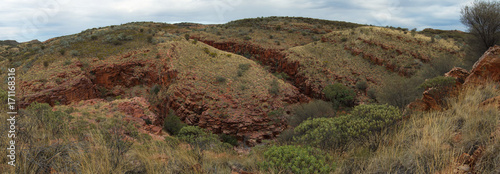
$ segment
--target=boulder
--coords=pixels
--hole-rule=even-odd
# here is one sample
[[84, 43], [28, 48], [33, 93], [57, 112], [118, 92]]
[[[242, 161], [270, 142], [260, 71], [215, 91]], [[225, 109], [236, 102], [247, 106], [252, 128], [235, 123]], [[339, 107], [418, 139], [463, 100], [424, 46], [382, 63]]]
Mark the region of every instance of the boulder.
[[500, 81], [500, 46], [496, 45], [487, 50], [479, 60], [474, 64], [470, 74], [465, 80], [465, 85], [477, 85], [485, 83], [487, 81], [493, 81], [497, 82]]

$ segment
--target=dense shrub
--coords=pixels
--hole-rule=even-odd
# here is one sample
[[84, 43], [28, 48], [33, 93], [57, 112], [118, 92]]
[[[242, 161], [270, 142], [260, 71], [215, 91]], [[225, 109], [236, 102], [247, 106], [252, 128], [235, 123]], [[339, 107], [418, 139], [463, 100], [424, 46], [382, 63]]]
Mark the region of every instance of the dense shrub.
[[218, 83], [222, 83], [226, 82], [226, 78], [225, 78], [221, 76], [217, 76], [216, 79], [216, 80]]
[[238, 145], [238, 141], [237, 138], [231, 135], [226, 134], [222, 134], [219, 136], [222, 141], [222, 142], [230, 144], [233, 146], [237, 146]]
[[326, 86], [323, 90], [323, 94], [324, 93], [326, 98], [332, 102], [336, 107], [342, 106], [352, 106], [354, 102], [355, 94], [354, 90], [351, 89], [339, 83], [334, 83], [336, 84]]
[[173, 135], [177, 135], [182, 128], [186, 126], [186, 124], [181, 121], [175, 114], [173, 110], [170, 110], [169, 115], [165, 118], [163, 126], [164, 130], [165, 130], [171, 134]]
[[273, 79], [273, 80], [270, 85], [269, 92], [270, 94], [274, 95], [278, 95], [279, 93], [279, 85], [276, 79]]
[[428, 79], [422, 83], [419, 87], [419, 88], [426, 89], [434, 87], [437, 88], [443, 88], [450, 87], [454, 84], [456, 83], [456, 79], [453, 77], [449, 77], [440, 76], [430, 79]]
[[324, 117], [329, 117], [335, 115], [335, 111], [331, 104], [331, 103], [320, 100], [315, 100], [308, 103], [299, 105], [294, 108], [294, 113], [289, 119], [289, 125], [293, 126], [297, 126], [304, 121], [308, 119]]
[[188, 143], [197, 148], [199, 148], [203, 150], [210, 149], [214, 149], [223, 148], [225, 147], [223, 143], [219, 141], [219, 140], [218, 136], [209, 132], [208, 133], [203, 130], [203, 129], [196, 126], [186, 126], [181, 129], [177, 135], [179, 139], [184, 141]]
[[362, 91], [365, 91], [367, 89], [368, 85], [366, 81], [360, 81], [356, 83], [356, 88]]
[[362, 137], [378, 132], [387, 127], [395, 123], [399, 119], [402, 117], [398, 109], [392, 106], [384, 105], [360, 105], [355, 107], [350, 115], [346, 115], [333, 118], [318, 118], [305, 121], [295, 128], [294, 131], [297, 135], [294, 139], [317, 147], [326, 148], [333, 146], [340, 147], [344, 146], [347, 143], [352, 140], [362, 140]]
[[283, 72], [279, 72], [281, 73], [275, 72], [277, 73], [273, 73], [274, 76], [280, 79], [287, 80], [291, 77], [287, 76], [289, 75]]
[[239, 70], [246, 71], [250, 69], [250, 64], [248, 63], [244, 63], [246, 64], [239, 64], [238, 67]]
[[333, 168], [331, 165], [327, 164], [325, 157], [320, 150], [309, 147], [304, 147], [289, 145], [284, 146], [273, 146], [263, 153], [266, 160], [262, 164], [263, 168], [268, 169], [276, 169], [280, 171], [273, 171], [281, 174], [281, 172], [286, 173], [329, 173]]

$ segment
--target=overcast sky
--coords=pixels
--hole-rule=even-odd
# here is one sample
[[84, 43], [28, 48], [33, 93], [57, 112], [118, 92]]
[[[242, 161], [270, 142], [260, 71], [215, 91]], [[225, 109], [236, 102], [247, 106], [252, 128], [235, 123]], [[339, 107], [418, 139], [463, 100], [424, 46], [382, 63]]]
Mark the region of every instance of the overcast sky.
[[345, 21], [363, 24], [370, 24], [380, 26], [390, 26], [419, 29], [430, 28], [452, 30], [456, 29], [464, 31], [465, 27], [459, 21], [461, 8], [465, 5], [469, 5], [473, 0], [325, 0], [109, 0], [3, 0], [0, 4], [0, 41], [9, 39], [21, 41], [27, 41], [35, 39], [42, 41], [58, 36], [74, 34], [90, 28], [121, 24], [136, 21], [148, 21], [174, 23], [181, 22], [192, 22], [210, 24], [226, 23], [235, 19], [275, 16], [296, 16]]

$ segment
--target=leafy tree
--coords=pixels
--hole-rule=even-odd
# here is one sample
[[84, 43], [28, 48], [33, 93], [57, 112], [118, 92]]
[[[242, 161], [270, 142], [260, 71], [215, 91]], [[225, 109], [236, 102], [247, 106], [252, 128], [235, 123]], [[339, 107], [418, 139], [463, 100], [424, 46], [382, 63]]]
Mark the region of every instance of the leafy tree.
[[477, 1], [477, 0], [472, 3], [471, 7], [467, 5], [461, 9], [461, 22], [468, 28], [469, 32], [475, 36], [477, 42], [469, 42], [472, 43], [479, 43], [477, 51], [482, 52], [486, 51], [490, 47], [496, 45], [500, 40], [500, 1]]

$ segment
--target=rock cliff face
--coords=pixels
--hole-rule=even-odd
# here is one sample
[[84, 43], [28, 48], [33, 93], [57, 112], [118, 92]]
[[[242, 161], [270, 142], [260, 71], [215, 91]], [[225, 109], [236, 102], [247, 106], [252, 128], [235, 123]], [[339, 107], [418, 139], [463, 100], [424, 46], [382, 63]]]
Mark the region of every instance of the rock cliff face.
[[[62, 84], [57, 86], [44, 89], [39, 89], [39, 92], [32, 94], [24, 96], [21, 100], [19, 105], [22, 109], [34, 102], [44, 103], [48, 103], [52, 106], [57, 103], [64, 104], [69, 104], [69, 103], [83, 100], [92, 99], [98, 97], [98, 94], [96, 89], [96, 85], [92, 83], [91, 79], [83, 74], [77, 76], [73, 79]], [[21, 88], [30, 88], [32, 84], [28, 83], [23, 83]]]
[[[64, 82], [64, 83], [53, 86], [33, 86], [31, 82], [23, 82], [21, 86], [22, 89], [29, 89], [35, 92], [35, 93], [23, 96], [19, 107], [24, 108], [34, 101], [39, 102], [48, 103], [53, 106], [55, 103], [66, 104], [95, 98], [104, 97], [97, 88], [105, 88], [109, 90], [116, 86], [120, 85], [126, 87], [132, 87], [141, 84], [149, 86], [155, 84], [159, 84], [168, 86], [176, 76], [178, 72], [169, 70], [167, 67], [163, 67], [163, 71], [158, 72], [155, 68], [145, 68], [146, 62], [123, 62], [125, 63], [103, 64], [96, 66], [88, 73], [82, 71], [63, 73], [54, 75], [60, 77], [72, 77], [72, 79]], [[75, 66], [81, 66], [81, 63], [77, 62]], [[68, 73], [73, 73], [73, 75], [69, 75]]]
[[[474, 86], [483, 84], [489, 81], [500, 82], [500, 46], [494, 46], [484, 53], [484, 54], [474, 65], [470, 73], [464, 69], [455, 67], [447, 73], [446, 72], [445, 76], [450, 77], [454, 77], [456, 80], [456, 84], [451, 88], [444, 88], [440, 89], [432, 88], [426, 90], [423, 94], [422, 99], [418, 99], [408, 105], [408, 108], [412, 110], [426, 111], [433, 110], [438, 110], [442, 109], [443, 105], [444, 98], [454, 94], [453, 92], [460, 88], [461, 86], [465, 86], [474, 85]], [[485, 101], [484, 105], [495, 104], [499, 97]]]
[[272, 72], [284, 72], [290, 77], [292, 84], [300, 90], [300, 92], [312, 98], [323, 98], [321, 90], [316, 88], [310, 83], [306, 77], [298, 73], [300, 66], [299, 62], [294, 61], [290, 61], [286, 58], [286, 54], [282, 52], [284, 50], [270, 49], [266, 49], [250, 43], [224, 42], [217, 42], [210, 40], [204, 40], [200, 38], [194, 38], [193, 38], [218, 49], [242, 55], [252, 55], [255, 59], [259, 61], [263, 64], [269, 66]]
[[166, 97], [162, 104], [158, 107], [165, 116], [170, 108], [186, 123], [190, 125], [195, 125], [206, 129], [218, 134], [222, 133], [232, 135], [248, 145], [252, 146], [264, 139], [274, 138], [287, 127], [286, 118], [282, 116], [269, 115], [268, 112], [283, 107], [285, 103], [291, 103], [306, 102], [310, 99], [301, 93], [294, 87], [290, 85], [281, 86], [280, 95], [273, 96], [269, 95], [253, 95], [247, 98], [238, 98], [230, 93], [220, 93], [203, 90], [203, 87], [188, 83], [181, 78], [177, 81], [184, 81], [185, 84], [172, 86], [169, 89], [173, 94]]

